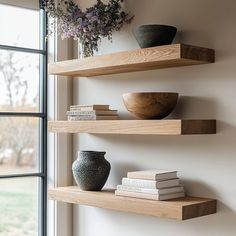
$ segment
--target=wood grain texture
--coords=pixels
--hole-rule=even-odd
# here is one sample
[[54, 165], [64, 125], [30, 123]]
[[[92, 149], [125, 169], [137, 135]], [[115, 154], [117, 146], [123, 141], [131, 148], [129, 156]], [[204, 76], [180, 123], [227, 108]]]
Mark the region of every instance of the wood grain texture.
[[100, 120], [98, 121], [49, 121], [48, 126], [50, 132], [61, 133], [79, 133], [102, 134], [136, 134], [159, 135], [179, 135], [202, 134], [216, 134], [216, 120]]
[[147, 215], [156, 216], [164, 218], [168, 218], [182, 220], [186, 220], [188, 219], [202, 216], [216, 213], [216, 200], [192, 197], [188, 197], [176, 199], [165, 201], [157, 201], [141, 199], [125, 197], [115, 196], [114, 190], [105, 190], [98, 192], [88, 191], [84, 191], [80, 190], [77, 186], [72, 186], [68, 187], [62, 187], [48, 190], [49, 199], [69, 203], [84, 205], [108, 209], [116, 211], [120, 211]]
[[181, 133], [186, 135], [191, 134], [209, 134], [216, 133], [216, 120], [182, 120], [181, 124]]
[[141, 71], [173, 67], [194, 65], [210, 63], [213, 63], [215, 59], [215, 55], [214, 50], [206, 48], [199, 47], [181, 44], [172, 44], [170, 45], [160, 46], [156, 47], [141, 49], [131, 51], [127, 51], [104, 55], [80, 59], [65, 61], [58, 62], [49, 64], [48, 68], [49, 74], [61, 75], [68, 76], [79, 76], [88, 77], [102, 75]]

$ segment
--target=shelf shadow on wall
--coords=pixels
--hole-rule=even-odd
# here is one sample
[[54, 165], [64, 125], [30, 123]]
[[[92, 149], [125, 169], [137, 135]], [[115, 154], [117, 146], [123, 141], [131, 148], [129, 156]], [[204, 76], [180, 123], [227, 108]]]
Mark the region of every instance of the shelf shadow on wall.
[[[205, 183], [198, 181], [187, 179], [180, 177], [181, 181], [185, 188], [186, 195], [190, 196], [199, 197], [212, 198], [217, 199], [217, 191], [216, 191], [209, 185]], [[199, 192], [199, 196], [198, 194]]]
[[177, 104], [174, 110], [168, 117], [168, 119], [215, 119], [217, 116], [217, 104], [215, 99], [214, 98], [206, 97], [202, 97], [184, 96], [180, 96]]
[[[217, 99], [213, 97], [180, 96], [177, 106], [171, 115], [166, 119], [216, 119], [217, 121], [217, 134], [207, 135], [192, 135], [174, 136], [152, 135], [127, 135], [105, 134], [94, 135], [97, 139], [104, 140], [117, 146], [121, 145], [127, 151], [131, 150], [135, 147], [139, 153], [143, 153], [143, 148], [152, 152], [158, 149], [165, 153], [169, 153], [170, 149], [184, 153], [191, 153], [195, 151], [203, 154], [198, 158], [204, 159], [204, 153], [210, 153], [213, 158], [220, 159], [222, 155], [226, 159], [230, 159], [231, 154], [227, 154], [235, 150], [236, 130], [236, 126], [232, 125], [232, 123], [221, 120], [217, 120], [220, 115], [220, 104], [217, 103]], [[123, 119], [132, 119], [131, 115], [127, 112], [122, 111], [120, 118]], [[213, 156], [213, 149], [216, 154]], [[198, 151], [202, 149], [202, 152]], [[184, 150], [181, 148], [184, 147]]]
[[[206, 223], [204, 226], [205, 229], [217, 226], [219, 229], [227, 226], [228, 231], [229, 230], [233, 230], [229, 232], [234, 232], [235, 230], [236, 214], [236, 210], [231, 207], [227, 204], [225, 203], [221, 200], [222, 196], [222, 195], [218, 194], [222, 191], [219, 189], [215, 190], [208, 185], [202, 182], [190, 180], [182, 178], [185, 188], [186, 194], [190, 196], [198, 197], [202, 197], [216, 199], [217, 201], [217, 213], [213, 215], [205, 216], [209, 218], [208, 219], [208, 220], [202, 223]], [[196, 219], [193, 219], [188, 222], [192, 221], [193, 225], [196, 221]], [[201, 218], [197, 219], [201, 221]]]
[[138, 170], [138, 166], [132, 163], [125, 163], [115, 162], [113, 163], [115, 167], [115, 168], [112, 169], [113, 173], [113, 175], [112, 175], [115, 181], [119, 180], [118, 181], [118, 184], [122, 184], [121, 183], [122, 178], [127, 176], [127, 172], [133, 171], [137, 171]]
[[[179, 96], [178, 102], [175, 108], [171, 114], [167, 117], [164, 119], [215, 119], [217, 116], [217, 104], [214, 98], [204, 97], [183, 96]], [[120, 119], [126, 119], [130, 120], [131, 119], [136, 119], [127, 111], [121, 111], [123, 112], [119, 112]]]

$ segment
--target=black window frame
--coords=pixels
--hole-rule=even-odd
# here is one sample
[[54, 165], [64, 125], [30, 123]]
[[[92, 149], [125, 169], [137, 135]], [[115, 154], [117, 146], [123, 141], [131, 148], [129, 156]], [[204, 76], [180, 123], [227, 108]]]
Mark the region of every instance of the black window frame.
[[6, 116], [7, 117], [32, 117], [39, 118], [39, 145], [40, 171], [36, 173], [14, 174], [0, 175], [0, 179], [18, 178], [29, 177], [39, 177], [39, 204], [38, 202], [39, 210], [39, 229], [38, 236], [47, 236], [47, 69], [48, 53], [46, 37], [47, 33], [47, 17], [46, 13], [43, 9], [39, 9], [40, 25], [40, 42], [39, 49], [26, 48], [0, 44], [0, 49], [34, 54], [38, 54], [40, 56], [39, 65], [40, 63], [39, 80], [39, 92], [40, 90], [39, 112], [6, 112], [0, 111], [0, 117]]

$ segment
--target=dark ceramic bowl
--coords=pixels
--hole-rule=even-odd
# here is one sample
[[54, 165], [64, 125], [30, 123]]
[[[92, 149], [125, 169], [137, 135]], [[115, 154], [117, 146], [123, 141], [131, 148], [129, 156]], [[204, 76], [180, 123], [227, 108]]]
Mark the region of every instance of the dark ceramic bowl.
[[145, 119], [162, 119], [169, 115], [173, 110], [175, 107], [177, 103], [178, 97], [178, 93], [162, 92], [142, 92], [140, 93], [129, 93], [123, 94], [123, 100], [126, 107], [129, 112], [133, 115], [138, 118]]
[[133, 33], [137, 41], [141, 48], [145, 48], [158, 46], [171, 44], [176, 34], [177, 30], [177, 28], [173, 26], [165, 25], [142, 25], [135, 28], [134, 27]]

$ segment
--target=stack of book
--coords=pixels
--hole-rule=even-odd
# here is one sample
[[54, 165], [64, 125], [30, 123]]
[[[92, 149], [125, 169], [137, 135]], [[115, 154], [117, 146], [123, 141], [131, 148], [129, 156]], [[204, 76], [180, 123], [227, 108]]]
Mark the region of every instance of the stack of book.
[[121, 196], [139, 198], [145, 199], [156, 200], [166, 200], [183, 197], [185, 196], [184, 187], [180, 184], [180, 180], [177, 176], [177, 171], [170, 171], [150, 170], [145, 171], [128, 172], [127, 177], [122, 179], [122, 185], [118, 185], [114, 195]]
[[118, 115], [117, 110], [110, 110], [109, 107], [111, 106], [107, 105], [74, 105], [70, 106], [70, 111], [67, 111], [68, 121], [90, 120], [114, 120], [118, 119]]

